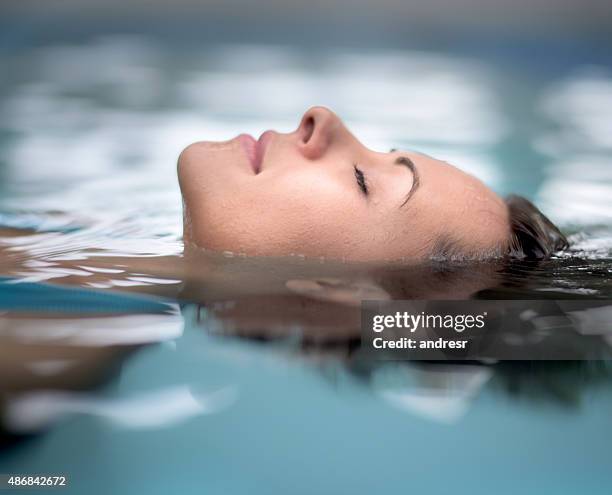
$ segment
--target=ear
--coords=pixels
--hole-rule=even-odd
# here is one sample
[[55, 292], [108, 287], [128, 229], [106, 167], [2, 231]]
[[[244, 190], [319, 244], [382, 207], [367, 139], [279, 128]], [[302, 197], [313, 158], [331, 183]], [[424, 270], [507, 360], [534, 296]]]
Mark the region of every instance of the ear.
[[306, 297], [326, 301], [352, 306], [359, 306], [363, 300], [389, 300], [391, 298], [388, 292], [374, 282], [366, 280], [349, 280], [327, 277], [307, 279], [292, 279], [287, 281], [285, 285], [290, 291]]

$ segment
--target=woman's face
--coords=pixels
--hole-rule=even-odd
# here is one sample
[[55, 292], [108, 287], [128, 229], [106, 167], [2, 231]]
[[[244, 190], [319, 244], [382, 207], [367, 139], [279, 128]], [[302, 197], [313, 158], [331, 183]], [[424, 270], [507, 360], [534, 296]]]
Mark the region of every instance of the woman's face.
[[187, 147], [178, 158], [178, 175], [184, 202], [184, 241], [209, 249], [265, 256], [299, 254], [307, 256], [367, 261], [372, 260], [426, 259], [450, 242], [468, 254], [486, 252], [501, 247], [508, 241], [509, 229], [506, 205], [500, 198], [477, 179], [442, 161], [414, 152], [378, 152], [368, 149], [349, 131], [335, 114], [326, 108], [314, 107], [305, 113], [298, 128], [287, 135], [268, 130], [257, 141], [244, 134], [225, 142], [197, 142]]

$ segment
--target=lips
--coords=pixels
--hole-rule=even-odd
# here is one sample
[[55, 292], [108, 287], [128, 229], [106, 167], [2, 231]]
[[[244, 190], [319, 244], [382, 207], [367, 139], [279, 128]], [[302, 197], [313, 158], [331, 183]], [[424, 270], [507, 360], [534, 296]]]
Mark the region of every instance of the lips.
[[255, 174], [259, 174], [261, 171], [261, 167], [267, 146], [274, 133], [273, 131], [266, 131], [260, 136], [259, 140], [255, 140], [252, 135], [244, 134], [239, 135], [238, 138], [250, 162]]

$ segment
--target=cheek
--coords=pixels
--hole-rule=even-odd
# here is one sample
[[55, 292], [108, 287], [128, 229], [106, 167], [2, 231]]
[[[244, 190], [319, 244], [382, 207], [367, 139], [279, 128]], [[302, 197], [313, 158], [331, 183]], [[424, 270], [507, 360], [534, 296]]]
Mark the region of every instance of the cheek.
[[295, 173], [279, 176], [262, 177], [244, 184], [234, 191], [210, 192], [202, 201], [194, 222], [194, 230], [198, 232], [196, 242], [212, 249], [227, 250], [264, 255], [283, 255], [295, 253], [311, 256], [326, 256], [343, 257], [363, 236], [362, 223], [355, 221], [357, 209], [365, 207], [365, 202], [361, 205], [357, 193], [350, 190], [340, 177], [327, 176], [320, 173]]
[[343, 184], [338, 180], [324, 176], [314, 176], [310, 174], [281, 176], [267, 187], [263, 186], [261, 192], [263, 197], [260, 205], [254, 204], [253, 207], [261, 206], [265, 212], [275, 217], [283, 216], [287, 218], [287, 223], [310, 225], [323, 225], [328, 222], [341, 221], [348, 206], [352, 204], [352, 199]]
[[266, 243], [267, 249], [286, 254], [292, 252], [311, 255], [341, 256], [351, 239], [357, 239], [356, 224], [352, 220], [356, 206], [356, 197], [339, 178], [325, 176], [324, 174], [301, 174], [280, 177], [267, 187], [263, 186], [250, 205], [249, 219], [259, 228], [260, 239]]

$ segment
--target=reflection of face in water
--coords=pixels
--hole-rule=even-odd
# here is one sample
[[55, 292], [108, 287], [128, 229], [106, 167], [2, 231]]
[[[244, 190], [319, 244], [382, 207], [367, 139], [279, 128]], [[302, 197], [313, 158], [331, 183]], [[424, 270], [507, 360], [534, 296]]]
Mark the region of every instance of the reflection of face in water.
[[214, 259], [207, 276], [208, 284], [202, 285], [196, 280], [183, 288], [182, 297], [194, 301], [208, 301], [207, 308], [217, 321], [219, 329], [225, 332], [255, 338], [286, 336], [297, 331], [307, 341], [334, 341], [359, 337], [362, 300], [423, 299], [454, 300], [470, 298], [474, 293], [496, 286], [500, 280], [500, 264], [490, 263], [394, 265], [318, 262], [311, 260], [260, 258], [234, 258], [228, 259], [198, 250], [188, 249], [186, 253], [187, 264], [200, 267], [209, 259]]
[[315, 107], [306, 112], [297, 130], [286, 134], [268, 131], [256, 142], [245, 134], [226, 142], [198, 142], [185, 149], [179, 159], [179, 178], [184, 200], [185, 214], [184, 234], [186, 240], [210, 249], [260, 255], [287, 255], [292, 253], [356, 260], [425, 259], [451, 246], [468, 255], [502, 252], [508, 243], [510, 232], [507, 206], [497, 195], [475, 178], [442, 161], [414, 152], [376, 152], [367, 148], [349, 131], [335, 114], [325, 108]]
[[[464, 297], [499, 281], [498, 274], [489, 267], [482, 266], [457, 268], [454, 272], [435, 273], [432, 268], [417, 267], [378, 273], [367, 282], [365, 278], [327, 278], [293, 279], [291, 293], [262, 295], [252, 294], [237, 298], [230, 304], [209, 304], [199, 323], [203, 331], [260, 342], [285, 342], [275, 349], [289, 353], [295, 359], [297, 353], [316, 363], [334, 364], [381, 397], [396, 406], [421, 414], [427, 413], [417, 402], [425, 396], [432, 400], [439, 396], [442, 403], [425, 415], [432, 419], [452, 423], [468, 412], [469, 404], [476, 396], [494, 390], [523, 400], [525, 404], [551, 402], [563, 407], [578, 408], [584, 393], [595, 386], [608, 387], [612, 379], [612, 366], [600, 357], [607, 354], [605, 340], [583, 342], [583, 336], [576, 334], [575, 340], [567, 342], [579, 356], [584, 351], [585, 361], [504, 361], [483, 363], [473, 360], [448, 362], [392, 361], [377, 358], [364, 349], [360, 337], [361, 314], [357, 299], [367, 285], [381, 299], [412, 297], [419, 293], [424, 297]], [[527, 344], [532, 337], [541, 338], [541, 330], [537, 326], [525, 335]], [[553, 332], [549, 343], [553, 352], [559, 343]], [[490, 335], [493, 340], [501, 336]], [[592, 360], [588, 356], [599, 356]]]
[[[403, 397], [416, 387], [421, 393], [426, 387], [431, 394], [439, 393], [445, 400], [454, 393], [462, 400], [482, 391], [471, 382], [483, 376], [490, 378], [493, 388], [534, 401], [553, 401], [561, 405], [576, 406], [584, 389], [596, 384], [610, 384], [612, 370], [606, 361], [547, 361], [501, 362], [495, 365], [483, 365], [470, 361], [461, 364], [393, 362], [377, 360], [361, 350], [360, 333], [361, 318], [360, 301], [367, 298], [380, 300], [405, 299], [457, 300], [490, 293], [498, 297], [503, 294], [510, 299], [520, 294], [514, 286], [501, 293], [507, 281], [503, 263], [422, 264], [409, 266], [391, 266], [331, 263], [319, 264], [305, 260], [282, 261], [251, 258], [225, 260], [220, 272], [231, 272], [224, 283], [217, 277], [219, 292], [208, 292], [207, 297], [210, 301], [199, 314], [199, 324], [204, 331], [228, 338], [236, 337], [261, 342], [286, 342], [284, 347], [295, 359], [295, 351], [317, 362], [327, 360], [340, 365], [365, 384], [386, 396]], [[210, 253], [187, 250], [187, 256], [197, 263], [199, 256], [210, 257]], [[185, 286], [185, 295], [198, 300], [197, 286]], [[465, 390], [456, 378], [468, 376]]]
[[[268, 259], [228, 259], [220, 256], [213, 259], [223, 273], [207, 272], [218, 287], [205, 289], [199, 279], [185, 286], [184, 298], [203, 303], [206, 311], [194, 312], [188, 304], [183, 315], [175, 311], [168, 314], [58, 318], [2, 317], [0, 323], [2, 328], [0, 370], [0, 409], [7, 429], [12, 432], [40, 431], [64, 414], [75, 413], [95, 414], [130, 428], [157, 426], [185, 414], [203, 414], [223, 409], [236, 400], [230, 389], [194, 396], [187, 388], [177, 386], [131, 397], [100, 398], [85, 390], [107, 381], [127, 358], [142, 344], [181, 338], [184, 315], [188, 328], [199, 323], [201, 331], [262, 341], [279, 339], [320, 363], [324, 359], [332, 365], [339, 364], [386, 400], [403, 401], [413, 391], [440, 394], [446, 401], [451, 393], [460, 403], [484, 392], [484, 378], [492, 377], [507, 391], [540, 400], [548, 394], [571, 405], [576, 403], [583, 388], [594, 383], [609, 384], [611, 373], [602, 361], [586, 367], [569, 363], [511, 364], [490, 367], [467, 365], [396, 363], [388, 370], [389, 363], [368, 359], [360, 352], [359, 339], [360, 315], [359, 301], [364, 297], [379, 299], [422, 297], [445, 299], [466, 297], [499, 281], [496, 266], [488, 264], [473, 264], [442, 269], [438, 265], [403, 267], [316, 263], [298, 259], [283, 266]], [[202, 266], [206, 260], [195, 253], [187, 253], [190, 266]], [[224, 346], [231, 339], [218, 338], [213, 345]], [[441, 419], [450, 421], [454, 416], [450, 410]], [[3, 440], [0, 424], [0, 446]], [[293, 353], [291, 359], [301, 359]]]

